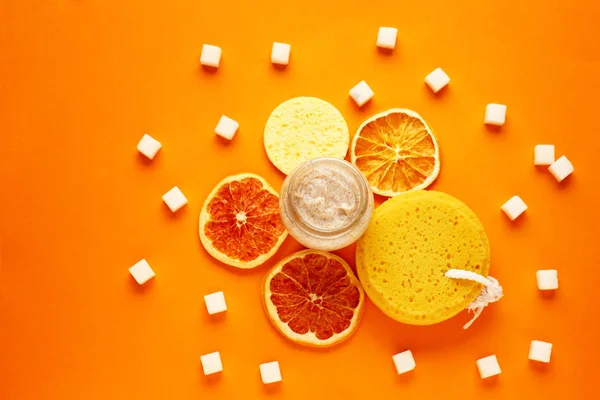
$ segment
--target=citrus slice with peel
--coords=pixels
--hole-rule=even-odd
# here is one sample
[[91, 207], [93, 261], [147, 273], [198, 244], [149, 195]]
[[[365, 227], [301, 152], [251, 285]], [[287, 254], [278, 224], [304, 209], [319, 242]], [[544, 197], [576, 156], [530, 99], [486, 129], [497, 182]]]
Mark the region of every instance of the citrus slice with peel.
[[313, 250], [304, 250], [283, 259], [268, 272], [263, 287], [263, 299], [268, 317], [275, 327], [287, 338], [297, 343], [315, 347], [328, 347], [341, 342], [349, 337], [356, 330], [364, 305], [364, 292], [359, 282], [346, 262], [338, 256], [325, 252]]
[[405, 109], [390, 109], [371, 117], [362, 123], [355, 134], [351, 148], [351, 161], [365, 176], [371, 185], [373, 192], [385, 196], [391, 197], [403, 193], [426, 188], [437, 178], [440, 170], [439, 149], [437, 141], [429, 126], [419, 114], [411, 110]]
[[228, 177], [222, 180], [212, 191], [207, 198], [200, 214], [199, 232], [202, 244], [209, 254], [223, 263], [239, 268], [250, 269], [262, 264], [274, 255], [288, 234], [280, 218], [278, 194], [268, 184], [264, 179], [257, 175], [245, 173]]

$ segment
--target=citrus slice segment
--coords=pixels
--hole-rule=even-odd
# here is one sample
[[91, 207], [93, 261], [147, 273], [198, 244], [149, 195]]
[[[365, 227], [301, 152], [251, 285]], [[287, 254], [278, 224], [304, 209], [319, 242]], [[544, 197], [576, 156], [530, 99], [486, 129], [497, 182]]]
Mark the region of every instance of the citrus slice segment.
[[264, 179], [257, 175], [246, 173], [225, 178], [214, 188], [207, 198], [200, 214], [199, 232], [202, 244], [209, 254], [223, 263], [236, 267], [246, 269], [253, 268], [263, 263], [275, 254], [287, 235], [286, 231], [280, 216], [278, 194], [268, 184]]
[[282, 172], [287, 175], [302, 163], [320, 157], [328, 157], [343, 158], [347, 155], [350, 139], [349, 130], [343, 115], [331, 104], [318, 98], [310, 97], [298, 97], [287, 100], [275, 108], [267, 121], [264, 132], [264, 142], [265, 150], [270, 161]]
[[418, 113], [407, 109], [391, 109], [384, 112], [374, 115], [362, 123], [354, 137], [351, 148], [351, 161], [365, 175], [372, 187], [373, 192], [385, 196], [395, 196], [402, 193], [426, 188], [437, 178], [440, 169], [439, 150], [437, 140], [428, 125]]
[[355, 330], [361, 317], [364, 304], [364, 292], [359, 282], [346, 262], [339, 257], [329, 253], [313, 250], [304, 250], [288, 257], [281, 261], [268, 272], [263, 287], [263, 299], [268, 317], [279, 332], [289, 339], [297, 343], [315, 347], [328, 347], [341, 342], [349, 337]]

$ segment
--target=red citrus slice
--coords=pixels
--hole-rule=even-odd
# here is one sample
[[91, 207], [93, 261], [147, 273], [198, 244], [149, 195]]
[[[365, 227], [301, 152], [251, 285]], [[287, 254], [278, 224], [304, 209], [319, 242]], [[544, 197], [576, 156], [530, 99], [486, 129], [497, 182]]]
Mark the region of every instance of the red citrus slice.
[[247, 269], [255, 267], [263, 263], [275, 254], [287, 235], [286, 231], [280, 216], [278, 195], [267, 183], [262, 177], [252, 174], [241, 174], [228, 177], [223, 180], [215, 187], [206, 200], [200, 214], [200, 224], [199, 228], [201, 241], [205, 249], [215, 258], [224, 263], [235, 267]]
[[281, 261], [270, 270], [263, 286], [263, 299], [268, 317], [277, 329], [288, 339], [301, 344], [318, 347], [332, 346], [346, 339], [355, 331], [362, 313], [364, 302], [364, 292], [359, 282], [346, 262], [339, 257], [329, 253], [313, 250], [306, 250], [294, 254]]

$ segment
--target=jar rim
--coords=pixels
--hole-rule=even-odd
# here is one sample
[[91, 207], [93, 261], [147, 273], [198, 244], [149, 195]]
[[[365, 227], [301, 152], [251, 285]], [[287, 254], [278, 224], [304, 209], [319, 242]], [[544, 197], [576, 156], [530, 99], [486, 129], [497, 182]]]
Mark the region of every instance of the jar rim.
[[303, 172], [310, 168], [313, 168], [321, 164], [326, 165], [336, 164], [351, 173], [358, 185], [360, 191], [359, 202], [359, 208], [356, 212], [354, 218], [342, 226], [331, 229], [324, 229], [316, 227], [308, 223], [303, 219], [298, 211], [293, 197], [286, 194], [281, 198], [288, 203], [287, 208], [293, 216], [296, 223], [301, 229], [313, 235], [325, 236], [331, 238], [341, 236], [350, 230], [360, 222], [368, 211], [369, 207], [369, 196], [372, 196], [369, 183], [361, 172], [352, 164], [344, 159], [331, 157], [320, 157], [303, 163], [288, 175], [289, 180], [286, 192], [294, 193], [297, 184], [297, 180], [304, 175]]

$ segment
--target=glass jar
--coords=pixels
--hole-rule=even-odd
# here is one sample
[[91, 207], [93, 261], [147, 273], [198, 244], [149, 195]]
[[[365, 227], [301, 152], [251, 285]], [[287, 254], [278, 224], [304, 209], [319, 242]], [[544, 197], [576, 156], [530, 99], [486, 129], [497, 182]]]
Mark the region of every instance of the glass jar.
[[303, 245], [311, 249], [331, 251], [346, 247], [360, 238], [367, 228], [372, 216], [374, 205], [373, 193], [367, 180], [355, 166], [344, 160], [335, 158], [317, 158], [301, 165], [288, 175], [283, 184], [280, 196], [280, 209], [283, 222], [290, 234]]

